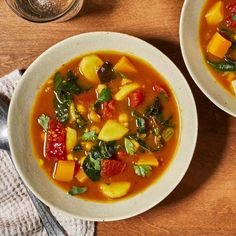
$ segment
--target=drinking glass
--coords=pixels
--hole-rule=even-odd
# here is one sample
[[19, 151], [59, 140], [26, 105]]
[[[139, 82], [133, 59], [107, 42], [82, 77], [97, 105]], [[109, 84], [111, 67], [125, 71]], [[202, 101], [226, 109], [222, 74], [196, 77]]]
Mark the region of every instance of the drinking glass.
[[27, 20], [40, 23], [54, 21], [58, 22], [62, 22], [70, 19], [78, 14], [82, 7], [84, 0], [6, 0], [6, 2], [11, 9], [19, 16]]

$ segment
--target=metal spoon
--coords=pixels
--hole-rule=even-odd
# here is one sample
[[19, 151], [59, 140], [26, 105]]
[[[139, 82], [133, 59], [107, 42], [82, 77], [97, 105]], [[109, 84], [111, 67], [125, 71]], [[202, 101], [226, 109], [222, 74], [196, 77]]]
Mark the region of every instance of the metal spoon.
[[[59, 236], [68, 235], [61, 225], [60, 225], [56, 219], [52, 214], [50, 211], [49, 207], [48, 207], [37, 198], [34, 195], [29, 189], [25, 186], [29, 196], [31, 199], [34, 205], [37, 210], [43, 225], [45, 228], [49, 236]], [[0, 97], [0, 149], [6, 150], [12, 162], [11, 155], [8, 141], [7, 132], [7, 122], [8, 106], [6, 102]]]

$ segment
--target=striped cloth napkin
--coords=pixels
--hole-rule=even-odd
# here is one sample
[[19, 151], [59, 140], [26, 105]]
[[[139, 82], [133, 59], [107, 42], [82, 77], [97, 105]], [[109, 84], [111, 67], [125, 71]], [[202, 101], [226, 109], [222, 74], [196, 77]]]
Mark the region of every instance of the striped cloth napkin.
[[[47, 234], [40, 221], [40, 219], [34, 206], [29, 198], [20, 178], [8, 157], [6, 152], [0, 150], [0, 235], [9, 236], [17, 235], [24, 236], [22, 235], [39, 236], [46, 236]], [[67, 232], [69, 236], [93, 236], [95, 231], [95, 223], [78, 219], [65, 214], [55, 209], [49, 209]], [[16, 70], [0, 79], [0, 95], [8, 99], [11, 99], [14, 90], [21, 75], [20, 70]]]

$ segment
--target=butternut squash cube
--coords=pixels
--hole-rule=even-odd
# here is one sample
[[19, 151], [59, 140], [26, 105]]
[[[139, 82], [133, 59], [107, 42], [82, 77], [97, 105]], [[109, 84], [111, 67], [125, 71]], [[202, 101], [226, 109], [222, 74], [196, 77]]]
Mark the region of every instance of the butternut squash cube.
[[155, 156], [152, 154], [146, 153], [148, 154], [144, 154], [140, 155], [139, 159], [138, 160], [135, 164], [138, 165], [146, 165], [156, 167], [160, 164], [159, 163]]
[[75, 167], [75, 162], [73, 161], [65, 161], [59, 160], [56, 164], [54, 170], [53, 178], [58, 181], [67, 182], [69, 182], [73, 180], [74, 171]]
[[76, 146], [77, 142], [77, 134], [76, 130], [69, 127], [67, 127], [66, 130], [66, 148], [67, 152], [71, 152], [72, 149]]
[[97, 72], [103, 64], [104, 63], [98, 56], [94, 55], [86, 55], [88, 56], [84, 56], [81, 61], [79, 67], [79, 69], [82, 74], [91, 84], [95, 85], [100, 83], [99, 76], [98, 78]]
[[109, 184], [103, 183], [100, 184], [100, 189], [103, 194], [108, 197], [113, 198], [118, 198], [122, 197], [127, 194], [130, 189], [131, 185], [131, 183], [129, 182], [125, 182], [125, 181], [123, 182], [114, 182]]
[[229, 40], [226, 39], [217, 32], [216, 32], [210, 40], [207, 46], [207, 51], [213, 55], [219, 58], [223, 58], [232, 44]]
[[108, 120], [104, 125], [101, 130], [99, 134], [98, 139], [99, 139], [106, 142], [111, 141], [113, 141], [121, 139], [121, 138], [130, 130], [119, 123], [113, 120]]
[[129, 73], [136, 72], [136, 68], [135, 67], [130, 61], [127, 57], [124, 56], [122, 57], [121, 58], [114, 67], [115, 70], [125, 73]]
[[222, 1], [219, 1], [215, 3], [209, 10], [205, 15], [205, 18], [209, 26], [210, 25], [216, 25], [220, 23], [224, 18], [224, 5]]
[[80, 169], [76, 175], [75, 176], [75, 177], [78, 181], [82, 183], [86, 181], [88, 178], [83, 169]]
[[141, 86], [137, 83], [132, 83], [124, 85], [123, 85], [118, 92], [114, 95], [114, 99], [118, 101], [120, 101], [124, 99], [131, 93], [140, 87]]

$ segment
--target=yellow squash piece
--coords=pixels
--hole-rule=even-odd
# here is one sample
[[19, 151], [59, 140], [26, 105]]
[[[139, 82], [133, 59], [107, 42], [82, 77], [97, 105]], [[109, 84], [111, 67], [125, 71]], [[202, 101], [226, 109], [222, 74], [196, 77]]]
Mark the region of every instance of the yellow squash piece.
[[75, 177], [78, 181], [82, 183], [86, 181], [88, 178], [83, 169], [80, 169], [76, 175], [75, 176]]
[[125, 181], [123, 182], [116, 182], [108, 184], [105, 183], [101, 183], [100, 185], [100, 189], [103, 194], [108, 197], [113, 198], [118, 198], [122, 197], [127, 194], [131, 186], [131, 183], [129, 182], [125, 182]]
[[86, 55], [88, 56], [84, 56], [81, 61], [79, 67], [79, 69], [82, 74], [91, 84], [95, 85], [100, 83], [99, 76], [98, 78], [97, 72], [103, 64], [103, 62], [98, 56], [94, 55]]
[[67, 152], [71, 152], [72, 149], [76, 146], [77, 142], [77, 134], [76, 130], [69, 127], [67, 127], [66, 130], [66, 148]]
[[136, 72], [136, 68], [135, 67], [130, 61], [127, 57], [124, 56], [122, 57], [121, 58], [114, 67], [114, 69], [123, 73], [129, 73]]
[[159, 163], [155, 156], [151, 153], [148, 153], [140, 155], [138, 161], [134, 164], [139, 165], [147, 165], [151, 166], [156, 167], [160, 164]]
[[56, 164], [54, 172], [53, 177], [55, 180], [65, 182], [69, 182], [73, 180], [74, 171], [75, 167], [75, 162], [73, 161], [65, 161], [59, 160]]
[[209, 10], [205, 15], [205, 18], [209, 26], [210, 25], [216, 25], [220, 23], [224, 18], [224, 5], [222, 1], [217, 1]]
[[120, 101], [127, 97], [128, 95], [140, 87], [141, 86], [137, 83], [129, 83], [131, 84], [127, 84], [121, 87], [119, 91], [114, 95], [114, 99], [118, 101]]
[[101, 130], [99, 134], [98, 139], [106, 142], [111, 141], [119, 140], [130, 130], [119, 123], [113, 120], [108, 120], [104, 125]]
[[210, 40], [207, 46], [207, 51], [213, 55], [219, 58], [223, 58], [232, 44], [229, 40], [226, 39], [217, 32], [216, 32]]

